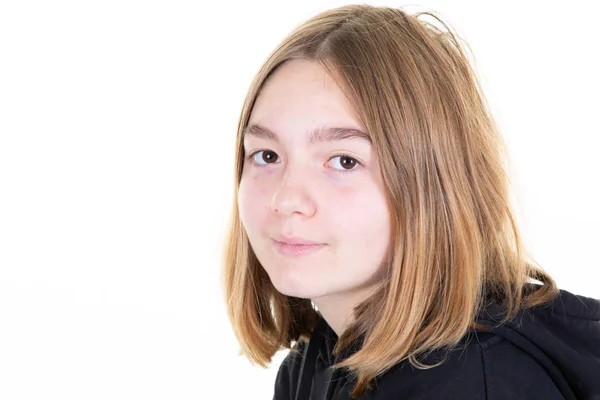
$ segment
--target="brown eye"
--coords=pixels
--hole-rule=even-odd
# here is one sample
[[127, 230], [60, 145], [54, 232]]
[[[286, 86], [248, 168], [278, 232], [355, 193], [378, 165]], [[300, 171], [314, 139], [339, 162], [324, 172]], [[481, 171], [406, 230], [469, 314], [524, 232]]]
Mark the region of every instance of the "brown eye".
[[261, 166], [267, 164], [271, 164], [278, 160], [277, 154], [271, 151], [267, 150], [261, 150], [255, 152], [248, 157], [252, 163]]
[[356, 163], [356, 160], [353, 159], [349, 157], [343, 156], [345, 157], [341, 157], [341, 165], [346, 169], [352, 169]]
[[357, 164], [361, 165], [360, 164], [357, 160], [353, 158], [346, 155], [340, 155], [333, 157], [329, 160], [340, 159], [339, 164], [343, 167], [341, 168], [334, 167], [334, 169], [340, 170], [343, 172], [348, 171], [352, 171], [356, 169]]
[[267, 163], [269, 163], [269, 161], [276, 161], [277, 157], [275, 153], [271, 151], [263, 151], [262, 154], [263, 154], [261, 158], [261, 159]]

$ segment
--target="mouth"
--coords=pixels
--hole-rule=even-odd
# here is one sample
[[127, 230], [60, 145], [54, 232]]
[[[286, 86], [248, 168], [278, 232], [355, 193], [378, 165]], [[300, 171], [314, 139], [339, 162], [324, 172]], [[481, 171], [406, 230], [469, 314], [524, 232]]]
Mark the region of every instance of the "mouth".
[[287, 244], [292, 245], [319, 245], [324, 244], [310, 240], [305, 239], [301, 237], [289, 236], [278, 235], [271, 238], [271, 239], [278, 242]]
[[275, 240], [273, 240], [273, 243], [277, 252], [283, 255], [290, 256], [300, 256], [310, 254], [318, 251], [326, 246], [326, 244], [292, 244]]

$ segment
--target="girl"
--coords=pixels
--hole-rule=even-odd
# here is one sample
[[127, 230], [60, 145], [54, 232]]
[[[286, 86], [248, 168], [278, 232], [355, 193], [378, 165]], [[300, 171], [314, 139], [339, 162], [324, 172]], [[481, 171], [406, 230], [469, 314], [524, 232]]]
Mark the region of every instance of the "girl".
[[240, 117], [236, 148], [235, 202], [224, 259], [224, 285], [229, 316], [244, 354], [253, 362], [265, 367], [279, 349], [291, 349], [276, 375], [274, 399], [440, 399], [568, 399], [600, 397], [600, 302], [561, 290], [548, 274], [528, 260], [511, 212], [503, 142], [486, 104], [479, 84], [456, 35], [418, 19], [427, 12], [411, 15], [399, 9], [360, 5], [337, 8], [313, 17], [295, 30], [271, 53], [252, 83]]

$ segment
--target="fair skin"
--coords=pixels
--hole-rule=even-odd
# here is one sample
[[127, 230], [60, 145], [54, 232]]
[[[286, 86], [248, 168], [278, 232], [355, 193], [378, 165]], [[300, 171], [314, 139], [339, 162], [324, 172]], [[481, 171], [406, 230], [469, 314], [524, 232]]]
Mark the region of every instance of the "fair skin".
[[[254, 105], [244, 139], [245, 160], [238, 195], [238, 204], [241, 220], [253, 250], [277, 290], [285, 295], [311, 299], [338, 337], [352, 320], [353, 308], [374, 292], [381, 280], [381, 273], [389, 243], [390, 219], [378, 158], [369, 139], [351, 135], [359, 131], [365, 132], [342, 90], [319, 63], [306, 60], [291, 60], [279, 67], [265, 84]], [[300, 238], [320, 244], [304, 254], [287, 254], [273, 238]], [[311, 133], [320, 128], [349, 128], [355, 131], [337, 131], [350, 136], [337, 140], [309, 140]]]

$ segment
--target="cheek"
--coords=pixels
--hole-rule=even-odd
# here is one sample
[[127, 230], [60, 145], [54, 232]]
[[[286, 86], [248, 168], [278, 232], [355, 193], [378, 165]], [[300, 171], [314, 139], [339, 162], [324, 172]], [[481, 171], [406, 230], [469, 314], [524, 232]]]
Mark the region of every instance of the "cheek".
[[335, 206], [328, 208], [332, 216], [331, 223], [337, 233], [347, 239], [346, 242], [355, 249], [367, 247], [371, 248], [380, 241], [385, 248], [385, 239], [389, 236], [390, 224], [391, 224], [388, 206], [383, 193], [380, 193], [378, 188], [373, 188], [369, 189], [363, 188], [353, 194], [347, 193], [341, 194], [335, 202]]
[[243, 177], [238, 188], [238, 210], [243, 224], [247, 231], [248, 230], [255, 229], [263, 218], [269, 207], [268, 190], [262, 182], [257, 182], [257, 179], [251, 176]]

